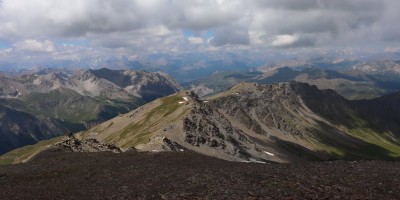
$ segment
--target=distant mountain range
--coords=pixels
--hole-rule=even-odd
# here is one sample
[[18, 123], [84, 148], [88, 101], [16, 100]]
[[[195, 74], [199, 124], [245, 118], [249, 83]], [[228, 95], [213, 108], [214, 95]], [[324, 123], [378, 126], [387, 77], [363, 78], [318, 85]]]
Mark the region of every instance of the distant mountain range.
[[346, 62], [344, 65], [333, 65], [327, 68], [323, 65], [313, 66], [306, 65], [294, 67], [271, 66], [267, 67], [263, 67], [251, 72], [222, 72], [214, 73], [204, 78], [182, 84], [186, 87], [194, 90], [200, 95], [211, 95], [225, 90], [241, 82], [253, 82], [263, 84], [275, 83], [294, 80], [300, 82], [308, 83], [316, 86], [320, 89], [333, 89], [348, 99], [369, 99], [400, 90], [400, 62], [388, 61], [383, 62], [364, 63], [348, 66]]
[[174, 53], [164, 53], [160, 52], [148, 53], [144, 52], [132, 55], [83, 55], [73, 59], [69, 58], [53, 58], [37, 56], [28, 59], [23, 58], [19, 55], [0, 60], [0, 70], [10, 73], [17, 73], [23, 71], [30, 71], [33, 69], [50, 68], [69, 69], [75, 68], [84, 69], [94, 69], [107, 68], [114, 69], [145, 70], [151, 72], [163, 72], [168, 74], [180, 83], [188, 82], [206, 77], [211, 74], [218, 72], [235, 71], [246, 72], [255, 70], [264, 72], [283, 67], [289, 67], [293, 69], [298, 70], [311, 67], [315, 68], [337, 70], [351, 70], [354, 66], [369, 65], [381, 72], [385, 70], [381, 67], [387, 67], [392, 63], [400, 60], [400, 54], [396, 53], [389, 53], [369, 52], [346, 49], [335, 50], [309, 51], [297, 49], [281, 51], [249, 51], [246, 49], [233, 51], [223, 50]]
[[[151, 102], [130, 112], [119, 116], [75, 135], [79, 139], [95, 139], [102, 143], [109, 143], [126, 150], [133, 148], [143, 151], [183, 151], [190, 150], [206, 155], [233, 161], [252, 162], [296, 162], [304, 160], [365, 159], [377, 159], [396, 160], [400, 159], [400, 92], [369, 100], [348, 100], [339, 95], [333, 90], [321, 90], [306, 83], [292, 82], [269, 84], [245, 83], [238, 84], [226, 91], [205, 99], [201, 99], [191, 91], [183, 91]], [[0, 157], [0, 162], [5, 163], [19, 162], [23, 161], [63, 140], [62, 136], [49, 141], [44, 141], [34, 145], [15, 150]]]
[[160, 73], [152, 73], [144, 71], [114, 70], [104, 68], [96, 70], [65, 70], [49, 69], [34, 71], [16, 76], [0, 75], [0, 154], [24, 145], [33, 144], [41, 140], [50, 138], [70, 132], [75, 132], [84, 130], [120, 114], [125, 113], [147, 102], [180, 91], [180, 86], [167, 75]]

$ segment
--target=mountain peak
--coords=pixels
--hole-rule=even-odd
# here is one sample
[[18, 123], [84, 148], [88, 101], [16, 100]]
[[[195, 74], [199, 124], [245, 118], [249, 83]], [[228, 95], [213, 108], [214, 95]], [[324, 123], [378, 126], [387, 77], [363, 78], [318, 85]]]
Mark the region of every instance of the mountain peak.
[[[234, 161], [263, 163], [271, 161], [276, 162], [295, 162], [305, 160], [362, 159], [398, 159], [400, 152], [400, 146], [397, 141], [399, 126], [395, 125], [399, 115], [384, 115], [381, 111], [390, 107], [395, 112], [400, 112], [396, 103], [389, 103], [384, 107], [382, 102], [396, 102], [396, 95], [374, 100], [352, 101], [345, 99], [332, 90], [320, 90], [316, 87], [305, 83], [293, 82], [285, 82], [265, 85], [253, 83], [239, 83], [227, 91], [206, 99], [201, 99], [191, 91], [182, 91], [166, 97], [160, 98], [130, 112], [107, 121], [87, 131], [79, 133], [77, 137], [85, 139], [94, 138], [100, 142], [113, 144], [121, 148], [128, 148], [132, 147], [144, 151], [183, 151], [188, 150], [223, 159]], [[379, 120], [369, 116], [378, 116]]]

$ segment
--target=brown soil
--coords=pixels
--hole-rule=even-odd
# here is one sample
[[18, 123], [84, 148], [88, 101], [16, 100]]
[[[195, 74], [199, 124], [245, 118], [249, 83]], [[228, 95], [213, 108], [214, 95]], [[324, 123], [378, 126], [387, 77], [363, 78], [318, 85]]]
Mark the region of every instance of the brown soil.
[[143, 153], [133, 152], [117, 154], [108, 152], [96, 153], [79, 153], [57, 152], [52, 151], [43, 152], [30, 162], [25, 164], [0, 166], [0, 199], [168, 199], [282, 199], [400, 199], [400, 163], [396, 162], [376, 161], [348, 161], [314, 162], [290, 164], [263, 164], [230, 162], [200, 155], [187, 151], [183, 152]]

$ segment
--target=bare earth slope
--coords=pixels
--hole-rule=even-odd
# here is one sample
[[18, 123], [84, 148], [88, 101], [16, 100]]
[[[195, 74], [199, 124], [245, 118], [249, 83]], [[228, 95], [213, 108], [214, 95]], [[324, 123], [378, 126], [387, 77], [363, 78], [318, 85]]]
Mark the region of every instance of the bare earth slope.
[[44, 151], [27, 164], [0, 166], [0, 199], [245, 199], [400, 199], [400, 179], [398, 175], [400, 171], [399, 163], [383, 161], [362, 161], [354, 162], [338, 161], [289, 164], [265, 164], [230, 162], [200, 155], [189, 151], [182, 152], [142, 153], [133, 152], [117, 154], [108, 152], [96, 153], [79, 153]]

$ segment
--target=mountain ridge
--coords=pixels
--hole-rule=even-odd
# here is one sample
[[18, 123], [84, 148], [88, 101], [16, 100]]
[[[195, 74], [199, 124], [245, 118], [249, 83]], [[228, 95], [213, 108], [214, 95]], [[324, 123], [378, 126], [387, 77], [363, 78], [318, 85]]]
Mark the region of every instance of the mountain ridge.
[[196, 91], [201, 96], [208, 96], [225, 90], [241, 82], [255, 82], [261, 84], [267, 84], [291, 81], [303, 82], [308, 84], [315, 85], [320, 89], [333, 89], [341, 95], [348, 99], [354, 100], [361, 99], [369, 99], [377, 97], [397, 91], [400, 89], [400, 85], [398, 79], [400, 74], [396, 73], [385, 72], [379, 73], [379, 71], [372, 73], [368, 73], [355, 70], [331, 69], [327, 69], [320, 67], [293, 68], [285, 66], [277, 68], [273, 68], [270, 70], [263, 70], [244, 72], [237, 71], [235, 72], [220, 72], [211, 74], [207, 77], [183, 84], [186, 88], [190, 88]]
[[[25, 131], [28, 133], [23, 133], [16, 128], [3, 130], [4, 140], [0, 140], [0, 154], [18, 147], [29, 144], [33, 144], [43, 139], [48, 139], [52, 137], [61, 135], [67, 132], [77, 132], [94, 126], [104, 121], [123, 113], [125, 113], [145, 103], [160, 97], [174, 93], [182, 89], [179, 85], [167, 75], [159, 73], [153, 73], [142, 71], [99, 69], [101, 70], [71, 71], [53, 71], [29, 74], [13, 77], [4, 75], [0, 77], [0, 104], [19, 113], [20, 118], [14, 118], [7, 121], [8, 115], [2, 115], [3, 122], [12, 124], [16, 127], [22, 127], [22, 121], [27, 120], [34, 120], [47, 131], [41, 131], [33, 126], [31, 127], [32, 131]], [[6, 127], [6, 124], [1, 125]]]
[[[395, 160], [400, 159], [399, 127], [384, 127], [379, 121], [371, 120], [365, 110], [365, 101], [369, 108], [379, 107], [376, 102], [396, 102], [390, 105], [396, 105], [399, 93], [371, 100], [348, 100], [342, 97], [332, 90], [320, 90], [316, 87], [305, 83], [293, 82], [262, 85], [255, 83], [241, 83], [220, 94], [201, 100], [195, 93], [188, 91], [184, 91], [158, 99], [139, 108], [105, 122], [91, 129], [76, 134], [76, 138], [85, 139], [93, 138], [125, 149], [133, 147], [141, 151], [182, 151], [189, 150], [206, 155], [232, 161], [249, 162], [298, 162], [306, 160], [318, 161], [342, 159], [350, 160], [361, 159], [372, 159]], [[392, 113], [391, 117], [385, 118], [388, 124], [395, 123], [398, 117], [397, 113]]]

